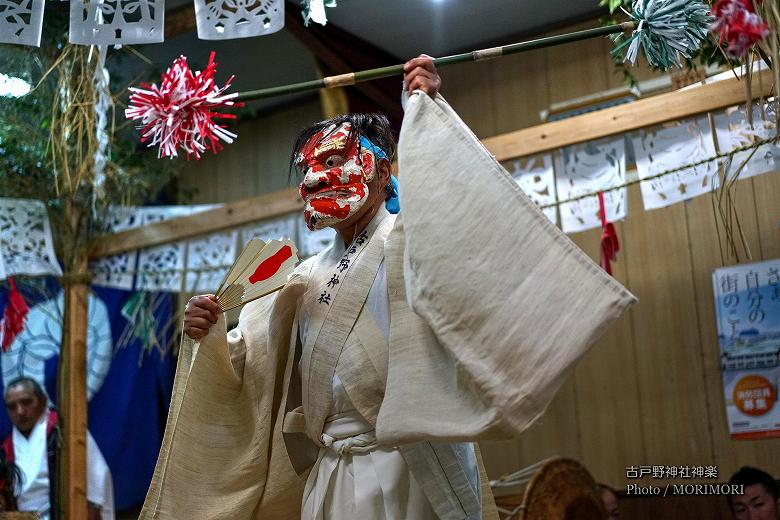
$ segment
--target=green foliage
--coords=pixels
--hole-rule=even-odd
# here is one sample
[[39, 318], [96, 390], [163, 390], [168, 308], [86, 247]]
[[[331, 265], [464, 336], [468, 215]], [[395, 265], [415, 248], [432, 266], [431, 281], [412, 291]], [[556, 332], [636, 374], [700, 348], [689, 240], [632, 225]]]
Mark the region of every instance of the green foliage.
[[600, 0], [599, 5], [606, 7], [609, 9], [611, 15], [621, 7], [627, 8], [627, 10], [631, 8], [631, 0]]

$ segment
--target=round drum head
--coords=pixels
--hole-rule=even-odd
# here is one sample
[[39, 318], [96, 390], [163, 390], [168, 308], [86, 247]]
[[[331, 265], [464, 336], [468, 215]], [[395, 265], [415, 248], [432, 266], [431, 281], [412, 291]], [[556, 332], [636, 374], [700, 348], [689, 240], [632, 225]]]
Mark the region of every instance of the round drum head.
[[604, 520], [607, 515], [600, 497], [596, 489], [596, 483], [584, 466], [572, 459], [555, 459], [546, 463], [535, 473], [524, 494], [523, 520]]

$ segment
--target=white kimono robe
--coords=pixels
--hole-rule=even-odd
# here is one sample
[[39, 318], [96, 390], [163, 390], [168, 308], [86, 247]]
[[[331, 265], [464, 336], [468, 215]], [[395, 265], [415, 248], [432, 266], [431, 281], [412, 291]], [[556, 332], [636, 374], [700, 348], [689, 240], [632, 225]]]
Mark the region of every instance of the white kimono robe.
[[[408, 102], [398, 148], [402, 214], [382, 219], [350, 256], [327, 260], [325, 254], [302, 263], [280, 293], [245, 306], [237, 328], [226, 335], [223, 318], [198, 345], [183, 342], [165, 437], [141, 519], [284, 519], [300, 517], [306, 472], [340, 439], [327, 433], [334, 420], [334, 373], [357, 412], [374, 430], [366, 444], [399, 449], [435, 513], [442, 518], [479, 518], [495, 518], [483, 473], [480, 493], [470, 484], [467, 470], [471, 465], [451, 443], [506, 438], [520, 433], [542, 414], [570, 368], [612, 321], [634, 301], [634, 297], [596, 265], [545, 218], [443, 100], [415, 94]], [[389, 311], [388, 339], [364, 309], [381, 264], [385, 268]], [[306, 319], [305, 342], [300, 343], [298, 321]], [[327, 284], [338, 273], [339, 284]], [[462, 502], [470, 493], [479, 499]], [[342, 259], [350, 260], [342, 273]]]
[[[339, 240], [312, 261], [309, 287], [299, 313], [299, 345], [303, 395], [326, 396], [315, 408], [329, 411], [322, 425], [308, 432], [304, 405], [297, 407], [289, 419], [299, 413], [300, 424], [285, 429], [285, 433], [306, 432], [322, 443], [304, 492], [302, 519], [355, 518], [423, 520], [442, 518], [482, 519], [482, 492], [476, 454], [472, 444], [416, 443], [399, 448], [379, 445], [376, 435], [376, 420], [386, 386], [391, 322], [386, 269], [384, 265], [384, 245], [396, 218], [382, 208], [353, 244], [346, 247]], [[351, 309], [335, 307], [338, 299], [346, 299]]]

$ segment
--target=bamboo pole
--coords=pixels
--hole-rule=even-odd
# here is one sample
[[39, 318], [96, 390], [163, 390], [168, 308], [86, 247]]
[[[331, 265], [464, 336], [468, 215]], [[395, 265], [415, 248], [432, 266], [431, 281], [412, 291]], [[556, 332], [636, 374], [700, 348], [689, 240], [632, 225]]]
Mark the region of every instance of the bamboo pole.
[[[503, 46], [495, 47], [449, 56], [434, 59], [434, 64], [438, 67], [461, 63], [491, 59], [506, 55], [529, 51], [603, 36], [631, 31], [637, 26], [634, 22], [629, 22], [536, 39]], [[283, 95], [317, 90], [323, 88], [335, 88], [402, 74], [404, 64], [389, 66], [327, 77], [321, 79], [239, 93], [235, 100], [240, 101], [247, 101]]]
[[[81, 520], [87, 518], [87, 471], [86, 448], [87, 416], [87, 391], [86, 376], [87, 372], [88, 298], [88, 255], [83, 247], [75, 247], [72, 257], [66, 263], [66, 274], [63, 278], [64, 296], [63, 329], [58, 380], [58, 398], [60, 405], [60, 424], [63, 442], [59, 451], [58, 482], [60, 518], [64, 520]], [[74, 230], [78, 230], [78, 211], [73, 203], [66, 206], [66, 216], [72, 224]]]

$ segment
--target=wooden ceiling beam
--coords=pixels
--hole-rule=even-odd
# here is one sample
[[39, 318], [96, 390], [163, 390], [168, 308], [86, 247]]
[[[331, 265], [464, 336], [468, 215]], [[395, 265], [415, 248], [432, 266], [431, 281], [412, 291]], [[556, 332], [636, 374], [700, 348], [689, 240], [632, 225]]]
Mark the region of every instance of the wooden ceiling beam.
[[[499, 161], [538, 154], [573, 145], [685, 118], [745, 103], [745, 90], [744, 81], [731, 78], [726, 80], [663, 94], [563, 120], [527, 128], [485, 139], [483, 143]], [[773, 81], [770, 70], [757, 72], [753, 82], [753, 98], [770, 96]]]
[[301, 210], [304, 205], [297, 188], [290, 188], [285, 190], [227, 204], [221, 207], [195, 214], [137, 228], [110, 235], [99, 241], [90, 253], [92, 258], [116, 254], [132, 250], [150, 247], [236, 227], [250, 223], [277, 217]]

